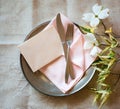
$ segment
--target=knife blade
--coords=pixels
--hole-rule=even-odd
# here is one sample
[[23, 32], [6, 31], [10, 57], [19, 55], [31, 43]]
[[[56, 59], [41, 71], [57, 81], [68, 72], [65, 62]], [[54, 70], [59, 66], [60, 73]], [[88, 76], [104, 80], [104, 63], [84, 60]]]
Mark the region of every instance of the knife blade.
[[64, 51], [65, 59], [67, 58], [67, 44], [65, 42], [65, 37], [66, 35], [63, 24], [62, 23], [60, 13], [58, 13], [56, 19], [56, 24], [58, 33], [60, 37], [62, 44], [63, 42], [63, 47]]
[[57, 30], [60, 36], [62, 42], [65, 42], [65, 32], [64, 27], [62, 23], [60, 13], [57, 14], [56, 22]]

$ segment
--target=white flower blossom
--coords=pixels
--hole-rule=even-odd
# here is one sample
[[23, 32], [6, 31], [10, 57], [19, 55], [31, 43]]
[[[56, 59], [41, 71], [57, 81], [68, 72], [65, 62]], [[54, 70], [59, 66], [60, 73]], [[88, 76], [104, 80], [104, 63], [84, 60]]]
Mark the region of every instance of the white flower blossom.
[[100, 50], [99, 51], [98, 47], [94, 46], [90, 53], [91, 56], [95, 56], [96, 57]]
[[108, 17], [109, 15], [109, 9], [108, 8], [104, 9], [102, 8], [104, 7], [97, 5], [99, 4], [95, 4], [92, 9], [93, 13], [86, 13], [84, 14], [82, 19], [87, 22], [90, 22], [90, 26], [95, 27], [99, 24], [100, 20], [100, 19], [104, 19]]
[[85, 36], [85, 37], [84, 49], [89, 49], [93, 47], [95, 44], [97, 47], [98, 43], [93, 33], [87, 33]]
[[[85, 35], [85, 43], [84, 43], [84, 48], [86, 51], [87, 49], [91, 49], [92, 48], [92, 50], [90, 51], [90, 54], [91, 56], [96, 56], [99, 51], [97, 46], [98, 46], [98, 43], [93, 33], [88, 33]], [[93, 48], [92, 48], [93, 47]]]

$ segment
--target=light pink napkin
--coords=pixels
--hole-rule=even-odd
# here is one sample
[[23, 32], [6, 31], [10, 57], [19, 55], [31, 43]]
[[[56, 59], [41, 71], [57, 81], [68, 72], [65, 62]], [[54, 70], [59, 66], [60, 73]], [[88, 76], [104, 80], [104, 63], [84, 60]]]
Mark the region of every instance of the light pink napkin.
[[54, 26], [49, 26], [51, 27], [45, 30], [40, 32], [33, 37], [23, 43], [18, 46], [18, 49], [19, 47], [21, 53], [24, 57], [26, 60], [28, 64], [32, 70], [34, 72], [38, 70], [47, 64], [48, 64], [52, 61], [64, 54], [63, 49], [59, 35]]
[[[96, 57], [94, 57], [90, 55], [90, 50], [91, 52], [92, 48], [87, 50], [84, 49], [83, 46], [85, 42], [84, 36], [76, 26], [74, 24], [74, 32], [73, 43], [71, 44], [70, 51], [70, 55], [74, 71], [75, 79], [72, 80], [69, 76], [69, 78], [68, 83], [65, 83], [65, 74], [66, 62], [65, 57], [64, 55], [60, 57], [54, 61], [40, 69], [41, 73], [42, 71], [44, 75], [53, 83], [64, 93], [65, 93], [71, 89], [83, 76], [85, 72], [90, 66], [92, 64]], [[67, 26], [68, 23], [72, 23], [69, 19], [62, 14], [60, 14], [61, 16], [62, 22], [64, 26], [65, 32], [67, 28]], [[55, 26], [53, 27], [57, 28], [56, 25], [56, 18], [55, 16], [45, 29], [50, 28], [48, 27]]]

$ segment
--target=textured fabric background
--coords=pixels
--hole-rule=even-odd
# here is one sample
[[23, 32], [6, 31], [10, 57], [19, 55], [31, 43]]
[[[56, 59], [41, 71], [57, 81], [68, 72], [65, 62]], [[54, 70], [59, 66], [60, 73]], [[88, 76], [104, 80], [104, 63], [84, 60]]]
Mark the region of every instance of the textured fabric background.
[[[67, 97], [51, 97], [40, 93], [33, 88], [31, 86], [26, 80], [24, 77], [20, 67], [19, 58], [19, 52], [17, 48], [17, 45], [21, 43], [29, 32], [36, 26], [41, 23], [50, 20], [59, 12], [61, 12], [67, 16], [73, 21], [81, 25], [85, 24], [84, 23], [81, 19], [83, 13], [91, 11], [91, 7], [96, 3], [97, 3], [101, 4], [110, 9], [110, 18], [104, 21], [107, 21], [106, 26], [112, 26], [115, 33], [119, 35], [120, 35], [120, 1], [118, 0], [0, 0], [0, 109], [97, 109], [96, 105], [93, 106], [92, 103], [94, 95], [93, 94], [89, 89], [89, 87], [91, 87], [95, 84], [96, 74], [94, 77], [88, 85], [80, 91], [75, 94], [72, 95]], [[119, 66], [120, 68], [120, 63], [116, 63], [118, 64], [115, 67], [113, 73], [115, 74], [111, 74], [109, 78], [109, 83], [113, 86], [114, 90], [108, 101], [103, 108], [104, 109], [119, 109], [120, 101], [120, 79], [119, 82], [118, 80], [120, 72]], [[120, 55], [120, 49], [116, 49], [116, 50]], [[120, 43], [120, 38], [118, 38], [118, 39]]]

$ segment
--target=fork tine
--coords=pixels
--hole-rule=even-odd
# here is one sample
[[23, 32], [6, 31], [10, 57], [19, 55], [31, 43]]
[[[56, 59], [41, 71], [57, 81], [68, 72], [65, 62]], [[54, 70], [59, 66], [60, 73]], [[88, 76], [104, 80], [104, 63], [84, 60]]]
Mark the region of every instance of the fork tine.
[[73, 31], [74, 27], [73, 24], [70, 24], [70, 31], [72, 32], [70, 32], [73, 37]]
[[66, 34], [66, 41], [68, 41], [72, 39], [73, 39], [73, 32], [74, 34], [73, 30], [74, 32], [74, 28], [73, 24], [68, 24], [68, 26]]
[[66, 41], [70, 40], [68, 39], [70, 34], [70, 24], [68, 24], [67, 28], [66, 37]]

